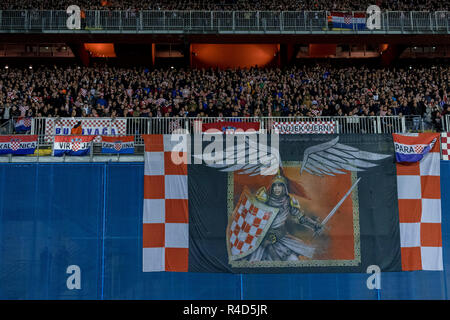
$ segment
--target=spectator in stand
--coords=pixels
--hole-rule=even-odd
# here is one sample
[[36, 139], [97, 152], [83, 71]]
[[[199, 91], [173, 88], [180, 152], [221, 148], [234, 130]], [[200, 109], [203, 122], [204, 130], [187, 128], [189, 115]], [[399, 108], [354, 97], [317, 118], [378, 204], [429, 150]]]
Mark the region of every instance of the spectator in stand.
[[4, 120], [5, 110], [3, 103], [0, 103], [0, 127], [4, 122], [8, 121], [5, 119]]
[[64, 0], [60, 1], [48, 0], [24, 0], [19, 2], [15, 0], [3, 0], [0, 6], [0, 10], [18, 10], [22, 9], [51, 10], [64, 10], [70, 5], [77, 5], [84, 10], [125, 10], [129, 16], [135, 15], [137, 10], [153, 10], [202, 11], [231, 11], [235, 10], [246, 11], [302, 11], [306, 10], [313, 11], [325, 10], [334, 11], [366, 11], [368, 6], [374, 4], [378, 5], [382, 10], [401, 11], [446, 11], [450, 7], [448, 0], [443, 1], [437, 0], [380, 0], [376, 1], [368, 0], [351, 1], [347, 0], [281, 0], [276, 2], [269, 0], [243, 0], [239, 1], [231, 0], [189, 0], [185, 1], [177, 0], [112, 0], [108, 1], [102, 0]]
[[440, 111], [435, 111], [432, 116], [433, 120], [433, 125], [435, 130], [439, 132], [442, 131], [442, 113], [441, 115]]
[[11, 118], [17, 118], [21, 116], [21, 112], [20, 111], [17, 107], [16, 105], [13, 105], [11, 109], [10, 114]]
[[28, 68], [12, 68], [0, 70], [0, 105], [4, 105], [3, 118], [8, 119], [13, 116], [30, 115], [44, 117], [187, 117], [207, 116], [211, 117], [288, 116], [346, 116], [394, 115], [423, 117], [429, 126], [438, 123], [432, 119], [440, 118], [448, 106], [450, 67], [448, 61], [439, 61], [432, 64], [416, 65], [413, 69], [397, 67], [391, 68], [340, 66], [336, 63], [311, 63], [282, 69], [272, 68], [256, 68], [232, 70], [205, 69], [168, 69], [124, 68], [104, 66], [83, 67], [79, 66], [55, 67], [36, 66], [31, 72]]

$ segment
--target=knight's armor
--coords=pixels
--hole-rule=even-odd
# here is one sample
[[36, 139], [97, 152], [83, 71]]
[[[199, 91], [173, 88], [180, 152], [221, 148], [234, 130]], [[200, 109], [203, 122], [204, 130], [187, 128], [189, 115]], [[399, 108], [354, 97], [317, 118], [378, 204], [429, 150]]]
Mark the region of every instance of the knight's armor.
[[[286, 180], [282, 175], [278, 174], [273, 181], [268, 193], [264, 186], [258, 190], [256, 194], [257, 200], [271, 207], [280, 209], [277, 214], [259, 247], [251, 254], [246, 258], [251, 261], [270, 260], [280, 261], [291, 260], [298, 260], [299, 255], [312, 258], [315, 248], [288, 233], [286, 225], [287, 219], [291, 216], [295, 222], [308, 228], [319, 234], [322, 228], [321, 224], [306, 215], [297, 200], [289, 195]], [[274, 189], [275, 185], [282, 187], [282, 192], [276, 196]]]

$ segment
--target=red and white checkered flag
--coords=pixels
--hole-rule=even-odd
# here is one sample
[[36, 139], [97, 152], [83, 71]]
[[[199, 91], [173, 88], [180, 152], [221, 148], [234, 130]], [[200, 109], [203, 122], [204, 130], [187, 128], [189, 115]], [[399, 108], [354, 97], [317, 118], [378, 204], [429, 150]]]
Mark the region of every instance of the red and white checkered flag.
[[120, 151], [122, 148], [122, 144], [119, 142], [114, 144], [114, 149], [118, 151]]

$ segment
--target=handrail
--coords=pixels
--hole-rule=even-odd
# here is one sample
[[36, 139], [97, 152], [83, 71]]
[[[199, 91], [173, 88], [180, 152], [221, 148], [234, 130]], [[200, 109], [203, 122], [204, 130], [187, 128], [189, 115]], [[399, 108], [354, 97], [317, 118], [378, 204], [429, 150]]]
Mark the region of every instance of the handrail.
[[0, 125], [0, 134], [9, 134], [13, 133], [13, 122], [11, 118]]
[[81, 29], [68, 29], [67, 22], [69, 15], [63, 10], [0, 10], [0, 32], [65, 32], [69, 33], [78, 32], [125, 32], [148, 33], [274, 33], [306, 33], [315, 32], [340, 33], [344, 32], [359, 33], [449, 33], [449, 11], [381, 11], [381, 29], [372, 30], [366, 29], [365, 20], [350, 20], [356, 18], [355, 14], [367, 14], [357, 11], [347, 11], [349, 23], [335, 25], [327, 23], [331, 11], [150, 11], [144, 10], [135, 12], [115, 10], [86, 10], [81, 21]]
[[[260, 133], [281, 133], [274, 128], [279, 128], [276, 123], [280, 122], [291, 125], [296, 122], [301, 122], [305, 124], [313, 124], [334, 123], [334, 131], [321, 133], [348, 134], [386, 134], [430, 131], [430, 125], [420, 116], [410, 115], [412, 116], [354, 116], [318, 117], [198, 117], [155, 117], [95, 118], [91, 117], [83, 118], [53, 118], [49, 117], [33, 118], [31, 128], [28, 134], [38, 135], [37, 156], [39, 162], [39, 156], [49, 156], [51, 152], [55, 135], [70, 135], [70, 130], [74, 123], [81, 121], [84, 129], [91, 127], [100, 128], [100, 132], [84, 133], [98, 136], [105, 135], [132, 135], [135, 139], [135, 161], [142, 161], [141, 157], [144, 152], [144, 142], [142, 138], [142, 134], [165, 134], [178, 133], [174, 129], [184, 129], [183, 133], [198, 133], [202, 131], [202, 124], [222, 121], [233, 122], [260, 122]], [[93, 156], [101, 156], [101, 138], [92, 143], [90, 158], [94, 162]], [[441, 128], [443, 132], [450, 132], [450, 113], [442, 118], [443, 123]], [[6, 161], [4, 157], [0, 157], [0, 162], [14, 161], [10, 154]], [[127, 157], [118, 158], [111, 161], [126, 161]], [[9, 121], [14, 128], [14, 118]], [[56, 128], [55, 123], [59, 124], [59, 132]], [[65, 127], [67, 131], [63, 132]], [[112, 131], [113, 127], [116, 131]]]
[[[328, 117], [322, 116], [315, 117], [301, 116], [293, 116], [229, 117], [124, 117], [118, 118], [102, 117], [69, 118], [39, 117], [32, 118], [30, 134], [36, 134], [42, 137], [54, 134], [68, 134], [73, 124], [79, 121], [98, 122], [102, 121], [106, 131], [98, 133], [101, 135], [134, 135], [138, 137], [142, 134], [170, 134], [176, 129], [185, 129], [189, 132], [194, 132], [197, 124], [217, 122], [256, 122], [260, 123], [261, 130], [270, 131], [276, 122], [289, 123], [297, 122], [316, 123], [330, 121], [335, 123], [335, 133], [379, 133], [393, 133], [420, 132], [436, 130], [433, 123], [429, 123], [419, 115], [408, 115], [404, 116], [332, 116]], [[442, 119], [441, 131], [450, 133], [450, 114], [446, 114]], [[14, 134], [14, 117], [0, 127], [8, 127], [7, 131], [0, 132], [0, 134]], [[52, 129], [55, 123], [59, 124], [65, 131], [56, 131]], [[119, 122], [121, 127], [115, 131], [107, 131], [113, 128], [118, 128]], [[99, 124], [96, 128], [101, 127]]]
[[258, 122], [260, 125], [260, 132], [276, 132], [276, 124], [289, 124], [294, 122], [311, 123], [332, 123], [334, 127], [333, 132], [341, 134], [342, 133], [384, 133], [407, 132], [405, 117], [395, 116], [388, 116], [382, 117], [376, 116], [362, 117], [348, 116], [326, 117], [279, 117], [157, 117], [138, 117], [112, 118], [33, 118], [31, 133], [39, 135], [39, 142], [43, 144], [51, 144], [53, 135], [58, 134], [70, 135], [70, 130], [78, 121], [82, 121], [82, 126], [85, 130], [84, 134], [105, 135], [131, 135], [135, 136], [135, 142], [139, 145], [143, 145], [142, 134], [171, 134], [177, 129], [183, 129], [190, 133], [198, 133], [201, 129], [202, 124], [216, 122]]
[[447, 114], [443, 117], [444, 119], [442, 126], [444, 132], [450, 132], [450, 114]]

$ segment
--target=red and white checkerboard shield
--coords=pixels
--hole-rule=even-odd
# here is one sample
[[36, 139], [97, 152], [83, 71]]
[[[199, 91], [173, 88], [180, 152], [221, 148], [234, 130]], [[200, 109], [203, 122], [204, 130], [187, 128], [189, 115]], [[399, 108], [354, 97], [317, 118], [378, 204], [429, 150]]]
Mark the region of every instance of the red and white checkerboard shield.
[[230, 260], [234, 260], [242, 258], [254, 252], [259, 246], [279, 209], [269, 207], [261, 203], [252, 197], [248, 191], [244, 190], [234, 211], [227, 229], [227, 239], [229, 250], [229, 256]]
[[347, 14], [344, 18], [344, 23], [347, 24], [351, 24], [352, 20], [352, 16], [348, 15]]
[[72, 151], [76, 152], [77, 151], [81, 148], [81, 143], [82, 143], [81, 139], [72, 139], [72, 148], [71, 146]]
[[122, 144], [121, 142], [117, 142], [114, 144], [114, 148], [116, 151], [120, 151], [122, 148]]
[[414, 146], [414, 151], [417, 153], [422, 153], [425, 147], [426, 146], [421, 145], [418, 145]]
[[10, 146], [11, 150], [16, 151], [20, 148], [20, 144], [21, 140], [19, 139], [12, 139], [10, 143]]

